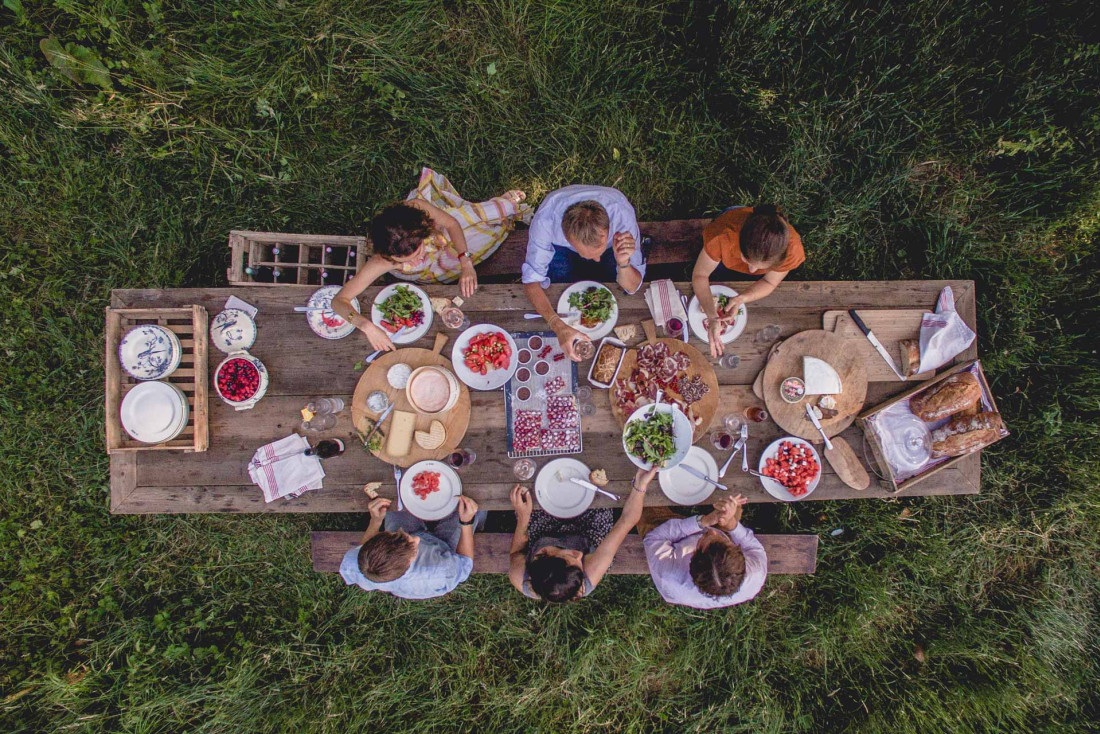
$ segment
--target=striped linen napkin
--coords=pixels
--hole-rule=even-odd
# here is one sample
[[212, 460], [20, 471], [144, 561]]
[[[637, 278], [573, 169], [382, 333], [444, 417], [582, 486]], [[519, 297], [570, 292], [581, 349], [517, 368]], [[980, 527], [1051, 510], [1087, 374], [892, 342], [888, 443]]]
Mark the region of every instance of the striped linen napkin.
[[297, 433], [266, 445], [257, 450], [248, 465], [248, 471], [251, 478], [262, 490], [265, 502], [269, 503], [277, 499], [297, 497], [306, 491], [322, 488], [322, 481], [325, 475], [320, 459], [315, 456], [305, 456], [304, 451], [310, 447], [309, 442]]
[[654, 281], [647, 290], [644, 297], [658, 330], [662, 329], [671, 317], [679, 317], [686, 326], [687, 320], [687, 315], [683, 307], [679, 293], [672, 280], [668, 279]]

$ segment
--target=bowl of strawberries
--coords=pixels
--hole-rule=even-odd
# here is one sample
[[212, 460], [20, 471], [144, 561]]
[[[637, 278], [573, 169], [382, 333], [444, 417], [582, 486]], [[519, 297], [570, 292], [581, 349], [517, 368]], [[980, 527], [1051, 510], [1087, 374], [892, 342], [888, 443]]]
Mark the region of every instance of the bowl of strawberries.
[[215, 377], [214, 384], [216, 392], [223, 401], [240, 411], [251, 408], [265, 395], [269, 382], [268, 372], [261, 361], [246, 351], [238, 351], [230, 354], [219, 364], [214, 373]]
[[766, 491], [777, 499], [788, 502], [802, 500], [815, 490], [821, 479], [822, 471], [820, 456], [812, 444], [800, 438], [789, 436], [775, 441], [761, 454], [758, 471], [765, 476], [759, 478]]

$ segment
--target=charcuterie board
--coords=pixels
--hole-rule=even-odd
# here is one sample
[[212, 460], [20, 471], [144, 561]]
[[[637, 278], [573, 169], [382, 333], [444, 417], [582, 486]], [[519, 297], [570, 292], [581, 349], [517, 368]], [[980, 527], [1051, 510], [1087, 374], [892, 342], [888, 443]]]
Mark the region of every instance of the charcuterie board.
[[[439, 420], [445, 428], [446, 437], [442, 445], [432, 450], [423, 449], [414, 439], [408, 453], [403, 456], [394, 456], [387, 453], [385, 441], [380, 450], [371, 452], [382, 461], [404, 467], [423, 460], [441, 460], [453, 451], [465, 437], [471, 413], [471, 401], [468, 388], [459, 382], [459, 398], [452, 408], [443, 415], [431, 416], [418, 413], [408, 401], [405, 390], [392, 387], [387, 378], [387, 372], [394, 364], [405, 363], [413, 370], [420, 367], [434, 365], [453, 373], [451, 361], [439, 354], [447, 339], [445, 334], [437, 334], [433, 350], [408, 347], [396, 349], [381, 356], [372, 363], [360, 378], [352, 399], [352, 419], [356, 430], [365, 434], [370, 430], [365, 421], [372, 421], [378, 416], [366, 408], [367, 396], [376, 390], [384, 392], [395, 406], [394, 412], [403, 411], [416, 415], [415, 430], [427, 432], [433, 420]], [[392, 424], [392, 412], [379, 429], [387, 435]]]
[[787, 377], [803, 377], [803, 357], [815, 357], [828, 363], [840, 376], [842, 392], [835, 395], [837, 415], [820, 421], [823, 428], [830, 437], [838, 434], [850, 425], [863, 407], [867, 391], [867, 372], [863, 354], [849, 348], [849, 341], [832, 333], [819, 330], [809, 330], [795, 334], [775, 347], [764, 370], [762, 385], [763, 399], [772, 418], [781, 428], [792, 435], [817, 443], [822, 441], [821, 436], [806, 416], [805, 407], [807, 403], [817, 404], [817, 396], [807, 396], [796, 403], [788, 403], [780, 396], [780, 385]]
[[[700, 399], [690, 405], [689, 419], [698, 418], [693, 434], [693, 443], [703, 436], [710, 426], [718, 406], [719, 390], [716, 374], [708, 360], [694, 347], [680, 340], [669, 338], [650, 338], [637, 347], [629, 350], [624, 358], [615, 383], [610, 390], [611, 410], [620, 426], [625, 426], [626, 420], [640, 403], [618, 399], [629, 386], [640, 363], [643, 382], [655, 376], [665, 380], [668, 375], [703, 383], [707, 389]], [[675, 389], [665, 391], [662, 402], [679, 401], [682, 410], [685, 403], [682, 394]]]

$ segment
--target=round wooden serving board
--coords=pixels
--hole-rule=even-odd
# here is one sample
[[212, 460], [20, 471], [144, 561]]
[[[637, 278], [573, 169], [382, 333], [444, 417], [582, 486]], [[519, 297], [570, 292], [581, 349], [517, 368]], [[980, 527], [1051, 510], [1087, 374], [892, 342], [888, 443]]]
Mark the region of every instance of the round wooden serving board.
[[[670, 353], [683, 352], [691, 359], [691, 365], [685, 373], [689, 376], [699, 375], [710, 389], [706, 395], [692, 406], [697, 416], [701, 418], [700, 424], [696, 426], [693, 435], [693, 443], [699, 440], [708, 430], [717, 409], [719, 398], [719, 387], [715, 371], [707, 359], [694, 347], [680, 340], [669, 338], [652, 339], [652, 343], [663, 342], [669, 347]], [[636, 364], [637, 347], [628, 349], [616, 379], [630, 376]], [[622, 412], [614, 399], [612, 386], [610, 398], [612, 412], [620, 426], [624, 426], [629, 415]]]
[[[432, 420], [439, 420], [444, 426], [447, 434], [443, 445], [432, 451], [422, 449], [413, 438], [409, 453], [403, 457], [392, 456], [385, 451], [385, 440], [380, 451], [371, 452], [380, 460], [403, 467], [407, 467], [419, 461], [428, 459], [441, 460], [453, 451], [464, 438], [469, 422], [471, 410], [471, 401], [468, 388], [459, 381], [460, 389], [459, 399], [452, 409], [441, 416], [420, 415], [409, 403], [404, 389], [398, 390], [392, 387], [387, 380], [387, 370], [396, 363], [406, 363], [413, 369], [429, 365], [437, 365], [453, 373], [451, 362], [436, 351], [426, 349], [405, 347], [386, 353], [375, 360], [362, 375], [356, 387], [352, 400], [352, 415], [354, 426], [363, 433], [365, 419], [374, 420], [377, 416], [366, 409], [366, 397], [376, 389], [386, 393], [395, 405], [395, 411], [400, 410], [416, 414], [415, 430], [428, 431]], [[380, 429], [388, 436], [393, 414], [392, 412]], [[443, 347], [437, 340], [437, 349]]]
[[818, 396], [807, 396], [797, 403], [791, 404], [783, 400], [780, 394], [780, 384], [788, 377], [803, 377], [803, 357], [816, 357], [830, 364], [837, 372], [841, 380], [842, 392], [836, 396], [838, 415], [833, 418], [820, 420], [822, 427], [831, 438], [848, 427], [863, 407], [867, 391], [867, 373], [862, 354], [850, 348], [848, 341], [831, 333], [820, 330], [808, 330], [796, 334], [777, 345], [764, 370], [762, 387], [764, 400], [771, 418], [787, 433], [815, 443], [823, 443], [821, 436], [807, 417], [805, 411], [806, 404], [816, 404]]

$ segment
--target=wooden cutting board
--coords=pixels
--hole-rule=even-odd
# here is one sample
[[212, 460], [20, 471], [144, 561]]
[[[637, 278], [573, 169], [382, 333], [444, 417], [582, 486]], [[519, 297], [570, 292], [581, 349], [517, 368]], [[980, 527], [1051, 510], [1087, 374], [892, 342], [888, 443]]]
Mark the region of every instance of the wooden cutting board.
[[851, 446], [843, 437], [831, 437], [832, 449], [824, 449], [825, 458], [841, 480], [850, 487], [859, 490], [865, 490], [870, 484], [870, 476], [859, 460]]
[[[689, 376], [700, 375], [710, 391], [691, 407], [701, 420], [693, 432], [693, 443], [701, 438], [708, 430], [718, 406], [719, 396], [719, 387], [715, 371], [707, 359], [694, 347], [678, 339], [650, 337], [646, 342], [665, 343], [669, 348], [671, 353], [684, 352], [691, 360], [691, 365], [685, 373]], [[620, 368], [618, 380], [630, 376], [635, 368], [638, 348], [628, 350]], [[620, 426], [624, 426], [629, 414], [624, 413], [614, 399], [612, 387], [611, 406], [612, 412]], [[647, 329], [647, 335], [652, 333]]]
[[[899, 370], [902, 365], [899, 341], [907, 339], [919, 339], [920, 327], [925, 309], [902, 309], [878, 310], [858, 309], [860, 316], [895, 360]], [[900, 381], [852, 320], [847, 311], [834, 310], [825, 312], [823, 316], [823, 327], [825, 331], [832, 332], [848, 340], [851, 347], [864, 357], [869, 381]], [[925, 380], [934, 376], [934, 370], [909, 377], [910, 380]]]
[[[763, 385], [764, 367], [759, 372], [753, 383], [752, 390], [758, 399], [763, 400]], [[767, 363], [771, 358], [782, 341], [777, 341], [772, 346], [765, 361], [765, 368]]]
[[779, 388], [784, 378], [803, 376], [803, 356], [816, 357], [830, 364], [840, 376], [843, 391], [836, 396], [838, 415], [832, 418], [819, 421], [830, 438], [848, 427], [863, 407], [867, 391], [867, 371], [864, 358], [850, 347], [849, 340], [825, 331], [809, 330], [794, 335], [777, 346], [765, 368], [762, 388], [767, 409], [772, 419], [789, 434], [811, 441], [821, 441], [821, 436], [806, 416], [805, 406], [811, 399], [815, 405], [818, 396], [808, 396], [798, 403], [787, 403], [780, 395]]
[[[447, 434], [444, 442], [438, 449], [428, 451], [422, 448], [413, 440], [409, 454], [400, 457], [388, 455], [384, 441], [380, 450], [371, 453], [386, 463], [407, 467], [419, 461], [429, 459], [442, 460], [456, 448], [464, 437], [467, 430], [471, 412], [471, 400], [467, 386], [459, 381], [460, 396], [455, 406], [443, 416], [431, 416], [420, 414], [409, 403], [404, 389], [398, 390], [392, 387], [387, 380], [387, 372], [391, 366], [400, 363], [408, 364], [413, 371], [421, 366], [436, 365], [444, 368], [453, 374], [451, 361], [441, 356], [440, 352], [447, 339], [445, 334], [436, 334], [436, 340], [432, 350], [408, 347], [400, 348], [382, 355], [369, 366], [358, 382], [352, 400], [352, 417], [355, 428], [364, 433], [364, 419], [372, 420], [377, 416], [366, 409], [366, 397], [375, 390], [383, 390], [395, 405], [395, 409], [416, 414], [416, 430], [428, 432], [432, 420], [438, 420], [443, 424]], [[387, 434], [392, 421], [392, 412], [380, 429]]]

